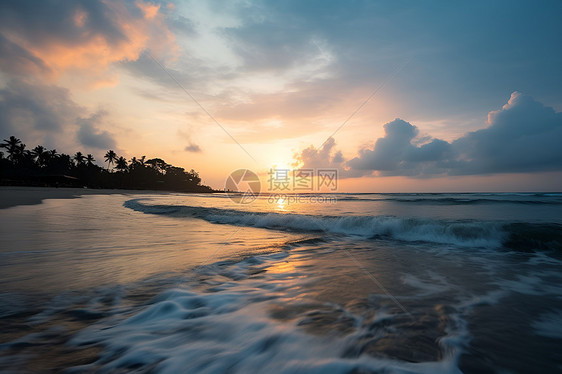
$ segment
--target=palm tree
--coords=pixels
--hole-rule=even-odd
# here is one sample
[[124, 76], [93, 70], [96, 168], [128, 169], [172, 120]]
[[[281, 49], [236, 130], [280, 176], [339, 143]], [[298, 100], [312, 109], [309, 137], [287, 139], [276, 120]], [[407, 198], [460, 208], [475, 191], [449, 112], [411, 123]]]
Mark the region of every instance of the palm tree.
[[14, 155], [17, 161], [22, 162], [28, 157], [31, 159], [31, 153], [25, 149], [26, 147], [26, 145], [22, 143], [15, 147], [15, 151], [16, 151]]
[[154, 158], [154, 159], [147, 160], [145, 163], [149, 165], [160, 174], [165, 174], [166, 167], [170, 167], [169, 166], [163, 159], [158, 158]]
[[58, 156], [56, 149], [51, 149], [53, 150], [49, 150], [45, 151], [44, 157], [45, 159], [45, 163], [47, 166], [51, 166]]
[[133, 158], [129, 161], [129, 170], [132, 171], [138, 170], [142, 168], [143, 166], [143, 165], [140, 160], [135, 157], [131, 157]]
[[61, 171], [66, 173], [67, 172], [72, 168], [72, 159], [70, 155], [62, 153], [57, 158], [57, 162], [58, 166]]
[[43, 146], [39, 145], [38, 145], [31, 151], [33, 156], [38, 159], [45, 151], [45, 149]]
[[[22, 144], [20, 139], [19, 139], [14, 136], [10, 136], [10, 138], [8, 139], [3, 139], [4, 143], [0, 144], [0, 147], [6, 148], [9, 155], [8, 159], [9, 158], [13, 162], [15, 158], [19, 153], [19, 146]], [[22, 152], [23, 154], [23, 150], [22, 148]]]
[[116, 162], [118, 158], [116, 154], [113, 150], [108, 150], [104, 157], [105, 161], [108, 163], [108, 167], [107, 170], [109, 170], [110, 165]]
[[84, 164], [85, 156], [81, 153], [83, 152], [77, 151], [73, 158], [76, 163], [76, 166], [79, 166]]
[[39, 145], [38, 144], [31, 152], [31, 154], [38, 166], [41, 167], [45, 165], [47, 157], [46, 150], [43, 146]]
[[127, 160], [123, 157], [122, 156], [118, 158], [116, 162], [116, 169], [123, 171], [127, 169], [128, 169], [128, 167]]
[[87, 153], [86, 160], [87, 166], [91, 167], [91, 166], [95, 165], [93, 163], [95, 160], [93, 156], [94, 155], [88, 154]]

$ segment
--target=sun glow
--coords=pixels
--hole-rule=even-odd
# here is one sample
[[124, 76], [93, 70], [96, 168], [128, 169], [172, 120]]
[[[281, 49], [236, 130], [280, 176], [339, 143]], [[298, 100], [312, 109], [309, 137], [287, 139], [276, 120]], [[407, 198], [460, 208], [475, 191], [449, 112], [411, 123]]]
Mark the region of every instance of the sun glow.
[[280, 162], [273, 163], [271, 167], [269, 168], [272, 170], [292, 170], [293, 168], [291, 165], [291, 163], [287, 162], [280, 161]]
[[285, 211], [285, 199], [283, 198], [279, 198], [277, 201], [277, 210], [284, 211]]

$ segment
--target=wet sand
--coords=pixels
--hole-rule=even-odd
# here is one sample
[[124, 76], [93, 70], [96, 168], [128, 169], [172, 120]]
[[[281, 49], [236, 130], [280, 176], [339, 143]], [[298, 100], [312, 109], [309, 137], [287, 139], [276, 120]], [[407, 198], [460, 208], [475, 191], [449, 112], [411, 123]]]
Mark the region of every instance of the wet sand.
[[166, 194], [169, 192], [146, 190], [131, 190], [107, 189], [64, 188], [38, 187], [22, 187], [2, 186], [0, 189], [0, 209], [5, 209], [21, 205], [32, 205], [39, 204], [46, 199], [65, 199], [76, 198], [85, 195], [129, 194], [142, 194], [151, 193]]

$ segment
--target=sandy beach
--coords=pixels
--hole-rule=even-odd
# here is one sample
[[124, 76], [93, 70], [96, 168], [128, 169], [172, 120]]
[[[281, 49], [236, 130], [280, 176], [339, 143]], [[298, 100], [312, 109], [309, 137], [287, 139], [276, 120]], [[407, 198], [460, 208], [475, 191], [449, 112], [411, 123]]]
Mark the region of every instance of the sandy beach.
[[166, 194], [169, 192], [161, 191], [139, 190], [102, 189], [68, 188], [33, 187], [2, 186], [0, 189], [0, 209], [5, 209], [21, 205], [32, 205], [39, 204], [46, 199], [67, 199], [76, 198], [85, 195], [98, 195], [121, 194]]

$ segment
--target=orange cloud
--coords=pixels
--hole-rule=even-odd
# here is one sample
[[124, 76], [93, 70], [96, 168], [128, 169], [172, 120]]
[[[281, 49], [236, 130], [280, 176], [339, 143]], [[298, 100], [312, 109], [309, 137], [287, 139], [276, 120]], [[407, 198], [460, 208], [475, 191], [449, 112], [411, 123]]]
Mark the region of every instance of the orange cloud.
[[51, 35], [48, 29], [37, 31], [46, 33], [40, 38], [34, 38], [22, 31], [9, 29], [1, 30], [7, 39], [25, 49], [30, 54], [42, 62], [48, 70], [54, 72], [55, 78], [67, 73], [80, 75], [80, 80], [91, 80], [87, 87], [106, 86], [110, 82], [119, 82], [112, 76], [115, 72], [108, 72], [110, 65], [117, 62], [137, 60], [144, 50], [151, 49], [155, 55], [161, 56], [177, 50], [174, 36], [167, 27], [163, 13], [159, 13], [159, 6], [139, 1], [134, 4], [142, 11], [143, 17], [136, 16], [123, 2], [101, 1], [107, 18], [104, 24], [95, 24], [87, 9], [79, 6], [65, 19], [60, 21], [65, 28], [65, 32]]
[[74, 16], [74, 22], [77, 27], [83, 27], [87, 21], [88, 15], [86, 12], [81, 9], [77, 9]]
[[145, 19], [153, 19], [157, 14], [159, 10], [160, 6], [161, 5], [156, 5], [148, 3], [138, 2], [136, 2], [137, 7], [138, 7], [143, 11]]

